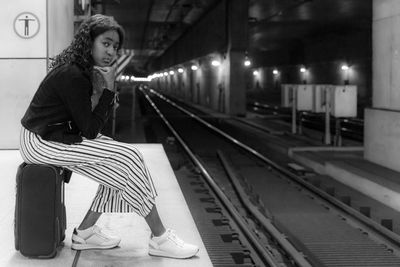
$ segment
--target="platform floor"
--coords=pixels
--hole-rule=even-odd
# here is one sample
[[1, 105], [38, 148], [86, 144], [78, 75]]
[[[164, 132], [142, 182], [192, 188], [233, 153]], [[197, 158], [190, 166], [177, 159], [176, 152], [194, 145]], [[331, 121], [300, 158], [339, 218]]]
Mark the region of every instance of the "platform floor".
[[[190, 259], [182, 260], [157, 257], [152, 257], [147, 254], [150, 230], [142, 217], [135, 214], [104, 214], [97, 223], [106, 229], [121, 236], [122, 241], [119, 247], [109, 250], [99, 250], [83, 251], [80, 255], [76, 266], [128, 266], [165, 267], [172, 266], [177, 267], [181, 266], [202, 267], [212, 266], [211, 262], [192, 217], [164, 150], [160, 144], [138, 144], [137, 147], [142, 153], [153, 177], [156, 188], [159, 195], [156, 200], [158, 210], [165, 225], [170, 228], [175, 229], [181, 238], [200, 247], [198, 255]], [[13, 226], [15, 199], [15, 175], [18, 166], [22, 161], [18, 150], [0, 150], [0, 168], [1, 172], [0, 189], [0, 232], [0, 266], [72, 266], [77, 252], [71, 250], [71, 234], [74, 228], [79, 224], [90, 205], [97, 188], [97, 184], [89, 179], [73, 173], [70, 183], [66, 185], [65, 196], [67, 215], [67, 224], [66, 237], [63, 248], [61, 248], [57, 257], [53, 259], [44, 260], [30, 259], [23, 256], [15, 250]]]

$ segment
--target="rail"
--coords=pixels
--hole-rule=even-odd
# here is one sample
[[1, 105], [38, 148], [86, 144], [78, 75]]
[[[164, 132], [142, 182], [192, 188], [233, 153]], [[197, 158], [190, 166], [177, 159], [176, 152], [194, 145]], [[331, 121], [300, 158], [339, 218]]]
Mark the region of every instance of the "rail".
[[378, 235], [388, 243], [397, 247], [400, 245], [400, 236], [385, 227], [362, 214], [341, 201], [337, 199], [328, 193], [309, 183], [299, 176], [274, 162], [257, 151], [224, 132], [202, 119], [171, 101], [166, 97], [155, 91], [150, 89], [150, 92], [171, 105], [214, 131], [248, 152], [266, 163], [287, 177], [288, 177], [302, 186], [323, 200], [337, 208], [337, 211], [350, 220], [352, 219], [361, 224], [368, 227], [370, 231]]
[[[260, 245], [257, 239], [258, 239], [248, 228], [245, 222], [226, 196], [218, 186], [199, 160], [194, 154], [175, 130], [143, 89], [141, 89], [150, 104], [167, 126], [182, 146], [194, 163], [198, 167], [205, 178], [235, 220], [247, 237], [255, 247], [261, 258], [271, 266], [279, 266], [270, 252]], [[252, 209], [256, 218], [260, 220], [260, 221], [274, 238], [289, 255], [298, 266], [305, 267], [311, 267], [310, 263], [305, 259], [303, 254], [299, 252], [283, 237], [269, 221], [269, 220], [259, 213], [256, 212]], [[180, 107], [160, 94], [153, 90], [150, 90], [150, 92], [182, 111], [193, 118], [227, 138], [237, 145], [250, 150], [254, 153], [259, 153], [237, 140], [190, 112]]]

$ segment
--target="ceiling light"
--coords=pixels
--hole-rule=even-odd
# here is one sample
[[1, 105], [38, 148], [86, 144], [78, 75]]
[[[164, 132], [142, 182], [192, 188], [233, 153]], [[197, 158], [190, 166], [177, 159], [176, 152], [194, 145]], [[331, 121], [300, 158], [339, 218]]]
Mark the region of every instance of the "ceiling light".
[[183, 73], [183, 68], [178, 68], [178, 72], [181, 73]]
[[191, 68], [194, 72], [195, 71], [199, 68], [195, 65], [192, 65]]
[[214, 60], [210, 63], [214, 66], [220, 66], [221, 62], [220, 64], [220, 61], [216, 60]]

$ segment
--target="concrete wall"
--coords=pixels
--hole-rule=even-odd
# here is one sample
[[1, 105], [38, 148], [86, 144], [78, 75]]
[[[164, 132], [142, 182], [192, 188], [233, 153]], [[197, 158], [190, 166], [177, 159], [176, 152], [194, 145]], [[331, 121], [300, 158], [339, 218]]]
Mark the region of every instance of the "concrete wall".
[[400, 112], [376, 109], [366, 109], [364, 125], [365, 129], [364, 136], [364, 141], [365, 145], [364, 152], [364, 157], [369, 160], [376, 163], [395, 170], [400, 171]]
[[371, 75], [372, 53], [371, 20], [361, 20], [355, 25], [349, 25], [343, 30], [334, 32], [330, 31], [313, 36], [309, 36], [305, 39], [285, 43], [273, 50], [261, 51], [263, 47], [268, 48], [268, 39], [261, 41], [255, 38], [257, 33], [263, 29], [252, 29], [249, 44], [249, 55], [253, 62], [253, 66], [259, 73], [259, 79], [254, 79], [251, 75], [247, 75], [246, 88], [249, 90], [261, 89], [267, 91], [279, 90], [279, 86], [276, 86], [276, 80], [272, 73], [273, 68], [277, 68], [281, 74], [278, 80], [279, 83], [302, 83], [304, 78], [302, 73], [298, 72], [301, 66], [305, 66], [308, 72], [305, 78], [307, 83], [323, 84], [327, 83], [334, 84], [343, 84], [347, 74], [340, 69], [341, 65], [345, 63], [351, 67], [348, 73], [349, 79], [349, 83], [358, 87], [359, 103], [365, 103], [370, 107], [372, 100], [372, 82]]
[[[181, 64], [165, 70], [163, 71], [169, 73], [169, 70], [174, 70], [174, 74], [154, 79], [151, 83], [152, 87], [161, 91], [162, 92], [195, 104], [198, 104], [216, 111], [224, 112], [228, 112], [229, 102], [229, 90], [227, 90], [230, 82], [228, 72], [230, 65], [229, 59], [218, 53], [213, 53], [194, 61], [192, 61]], [[212, 60], [217, 60], [221, 63], [218, 67], [211, 64]], [[197, 70], [192, 70], [191, 67], [193, 64], [199, 67]], [[182, 68], [184, 72], [180, 73], [176, 69]]]
[[74, 1], [68, 0], [60, 0], [54, 1], [50, 0], [48, 3], [48, 56], [51, 58], [58, 54], [70, 44], [73, 38], [74, 32], [74, 6]]
[[[46, 27], [47, 23], [46, 0], [18, 0], [10, 2], [2, 0], [0, 12], [0, 33], [3, 40], [0, 51], [0, 71], [2, 74], [0, 84], [2, 96], [0, 99], [0, 118], [1, 128], [0, 149], [6, 149], [17, 148], [19, 138], [20, 120], [35, 90], [46, 73], [47, 42], [47, 31]], [[27, 29], [29, 34], [25, 36], [24, 21], [19, 20], [27, 17], [35, 21], [28, 21]]]
[[[300, 68], [304, 65], [286, 65], [275, 67], [266, 67], [250, 68], [246, 74], [246, 87], [247, 93], [254, 94], [254, 98], [260, 96], [260, 102], [262, 99], [262, 94], [269, 95], [280, 91], [280, 84], [300, 84], [304, 82], [308, 84], [330, 84], [343, 85], [347, 79], [349, 84], [358, 86], [358, 102], [363, 106], [371, 106], [371, 78], [370, 69], [371, 61], [367, 59], [365, 60], [360, 59], [358, 60], [353, 60], [349, 70], [344, 72], [340, 67], [347, 62], [343, 61], [333, 61], [329, 62], [313, 63], [305, 66], [307, 69], [306, 73], [301, 73]], [[277, 76], [272, 73], [275, 68], [280, 72]], [[253, 75], [253, 71], [257, 71], [257, 75]]]
[[400, 2], [395, 0], [375, 0], [373, 6], [374, 10], [373, 17], [373, 99], [373, 107], [400, 110], [400, 77], [399, 73], [400, 69]]
[[373, 104], [372, 109], [366, 109], [365, 118], [364, 137], [365, 135], [364, 158], [400, 172], [400, 111], [400, 35], [399, 31], [400, 23], [400, 2], [395, 0], [374, 0], [373, 5], [373, 93]]
[[[47, 72], [47, 66], [49, 54], [55, 54], [67, 41], [70, 42], [72, 35], [69, 29], [69, 24], [73, 24], [73, 21], [68, 14], [72, 14], [73, 10], [73, 5], [72, 1], [63, 0], [59, 1], [33, 0], [18, 0], [12, 1], [0, 0], [1, 7], [0, 12], [0, 32], [3, 42], [0, 51], [0, 72], [3, 74], [0, 83], [2, 95], [0, 99], [0, 120], [1, 126], [0, 149], [18, 149], [19, 139], [20, 121], [28, 106], [33, 95]], [[25, 22], [21, 19], [30, 19], [25, 29]]]

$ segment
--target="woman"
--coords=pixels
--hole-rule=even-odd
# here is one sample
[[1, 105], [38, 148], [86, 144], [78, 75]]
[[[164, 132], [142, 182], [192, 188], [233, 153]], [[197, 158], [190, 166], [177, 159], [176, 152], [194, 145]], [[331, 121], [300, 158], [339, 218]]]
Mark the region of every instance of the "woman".
[[[198, 252], [198, 247], [184, 242], [171, 230], [164, 227], [158, 214], [155, 204], [156, 191], [149, 172], [140, 153], [133, 145], [112, 140], [99, 134], [114, 104], [115, 88], [115, 77], [117, 52], [122, 46], [124, 35], [122, 27], [111, 17], [98, 14], [91, 17], [82, 23], [71, 44], [54, 59], [50, 71], [40, 85], [21, 121], [22, 125], [20, 144], [20, 151], [25, 162], [60, 166], [95, 180], [100, 184], [92, 205], [78, 228], [74, 229], [72, 237], [72, 248], [77, 250], [113, 248], [119, 244], [121, 239], [104, 233], [95, 223], [103, 212], [135, 212], [144, 217], [152, 232], [149, 247], [149, 255], [179, 258], [190, 258]], [[98, 94], [93, 94], [93, 84], [95, 89]]]

